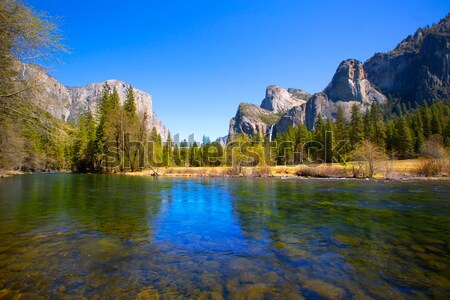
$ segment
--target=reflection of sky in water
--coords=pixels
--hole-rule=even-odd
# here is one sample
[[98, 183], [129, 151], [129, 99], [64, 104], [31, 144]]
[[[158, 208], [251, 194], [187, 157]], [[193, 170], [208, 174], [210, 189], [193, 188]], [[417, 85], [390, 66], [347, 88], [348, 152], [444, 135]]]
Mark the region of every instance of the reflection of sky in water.
[[246, 245], [239, 225], [236, 221], [232, 211], [232, 199], [228, 192], [228, 188], [218, 187], [226, 184], [219, 181], [207, 181], [203, 182], [186, 180], [182, 180], [173, 182], [173, 186], [169, 189], [164, 189], [161, 193], [162, 202], [160, 208], [160, 214], [153, 220], [151, 226], [155, 229], [154, 243], [169, 244], [172, 246], [174, 251], [190, 251], [215, 252], [223, 252], [224, 255], [228, 252], [238, 251]]
[[0, 299], [12, 299], [18, 294], [41, 285], [43, 298], [62, 298], [61, 285], [72, 295], [89, 297], [99, 295], [110, 299], [121, 298], [126, 299], [160, 293], [160, 299], [173, 299], [176, 295], [196, 299], [210, 292], [230, 299], [243, 299], [245, 295], [253, 295], [255, 299], [298, 299], [300, 295], [306, 299], [367, 298], [381, 299], [426, 298], [446, 299], [450, 284], [448, 280], [450, 211], [448, 203], [449, 182], [410, 182], [237, 179], [167, 179], [142, 177], [58, 174], [26, 176], [0, 181]]

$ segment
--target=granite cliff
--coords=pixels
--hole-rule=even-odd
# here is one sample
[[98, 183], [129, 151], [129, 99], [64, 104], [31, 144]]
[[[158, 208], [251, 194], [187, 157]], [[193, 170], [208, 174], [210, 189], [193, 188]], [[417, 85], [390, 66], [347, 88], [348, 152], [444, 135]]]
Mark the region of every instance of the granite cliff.
[[[28, 96], [40, 107], [51, 114], [52, 116], [65, 122], [70, 122], [74, 121], [85, 112], [89, 111], [93, 113], [97, 112], [97, 107], [102, 91], [104, 83], [93, 83], [79, 87], [68, 87], [63, 85], [54, 78], [46, 73], [44, 69], [33, 65], [25, 64], [21, 64], [20, 78], [29, 81], [35, 88], [28, 90]], [[137, 112], [145, 113], [149, 116], [147, 124], [149, 131], [155, 126], [158, 131], [164, 139], [167, 138], [168, 130], [153, 111], [152, 106], [152, 99], [151, 95], [138, 89], [134, 88]], [[126, 91], [130, 85], [124, 82], [117, 80], [107, 80], [106, 82], [111, 88], [116, 87], [122, 103], [125, 99]]]
[[418, 29], [414, 35], [408, 37], [399, 43], [395, 49], [387, 53], [378, 53], [364, 63], [364, 67], [368, 79], [379, 88], [382, 93], [398, 99], [402, 102], [419, 103], [425, 100], [430, 102], [436, 99], [444, 99], [449, 97], [450, 90], [450, 15], [449, 14], [435, 26]]
[[251, 135], [260, 134], [272, 138], [279, 132], [285, 132], [290, 126], [304, 124], [310, 129], [314, 128], [316, 118], [320, 114], [325, 118], [335, 119], [338, 106], [342, 107], [347, 118], [350, 118], [351, 109], [354, 104], [359, 104], [363, 113], [372, 103], [385, 104], [389, 99], [403, 103], [409, 103], [411, 107], [423, 101], [431, 102], [437, 99], [450, 98], [450, 13], [444, 19], [434, 26], [418, 29], [414, 35], [409, 36], [397, 45], [394, 50], [383, 54], [378, 53], [363, 63], [353, 59], [348, 59], [340, 63], [331, 81], [323, 91], [312, 95], [301, 90], [291, 89], [286, 90], [277, 86], [269, 86], [266, 91], [266, 96], [259, 107], [252, 104], [241, 104], [234, 118], [230, 120], [229, 137], [242, 133]]

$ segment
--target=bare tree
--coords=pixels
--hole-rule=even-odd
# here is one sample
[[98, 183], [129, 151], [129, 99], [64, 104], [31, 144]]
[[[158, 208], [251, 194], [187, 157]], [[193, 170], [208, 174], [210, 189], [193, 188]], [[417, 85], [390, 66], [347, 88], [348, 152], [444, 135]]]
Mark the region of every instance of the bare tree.
[[[377, 161], [383, 160], [387, 158], [386, 154], [385, 154], [383, 149], [377, 145], [367, 140], [363, 140], [362, 142], [357, 145], [356, 149], [352, 152], [352, 156], [353, 160], [359, 161], [359, 169], [360, 171], [362, 167], [365, 166], [367, 170], [367, 176], [372, 179], [375, 172], [375, 165]], [[355, 177], [358, 177], [359, 171], [356, 173]]]
[[441, 135], [437, 134], [434, 134], [423, 144], [420, 150], [421, 155], [422, 155], [427, 158], [431, 159], [438, 160], [442, 159], [446, 157], [446, 151], [443, 143], [443, 139]]
[[21, 3], [15, 0], [4, 0], [0, 2], [0, 103], [4, 102], [18, 95], [30, 87], [17, 79], [17, 75], [19, 71], [20, 62], [39, 63], [66, 49], [61, 42], [61, 36], [54, 22], [43, 13], [38, 13]]
[[420, 150], [421, 155], [425, 157], [425, 159], [421, 161], [417, 170], [417, 174], [425, 176], [434, 176], [439, 174], [443, 171], [447, 171], [443, 173], [448, 173], [448, 160], [447, 161], [448, 154], [444, 146], [443, 141], [443, 137], [438, 134], [434, 134], [423, 144]]
[[55, 24], [44, 14], [36, 12], [18, 0], [0, 0], [0, 128], [5, 129], [0, 136], [0, 164], [7, 167], [21, 168], [22, 161], [21, 154], [16, 157], [10, 153], [23, 153], [28, 141], [20, 134], [23, 129], [28, 129], [38, 132], [42, 137], [53, 133], [52, 139], [61, 139], [60, 133], [66, 129], [61, 126], [57, 126], [54, 120], [30, 101], [31, 90], [37, 84], [23, 80], [19, 73], [24, 62], [39, 64], [65, 49], [61, 42], [61, 36]]

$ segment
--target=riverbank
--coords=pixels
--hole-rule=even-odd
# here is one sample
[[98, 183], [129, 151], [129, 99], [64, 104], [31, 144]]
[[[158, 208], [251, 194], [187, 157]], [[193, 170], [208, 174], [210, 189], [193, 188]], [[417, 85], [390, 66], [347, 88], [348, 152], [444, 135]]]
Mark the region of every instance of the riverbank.
[[[337, 164], [339, 163], [287, 166], [275, 166], [237, 167], [165, 167], [155, 168], [154, 170], [148, 169], [137, 172], [126, 172], [121, 174], [133, 176], [154, 176], [156, 171], [158, 176], [169, 177], [267, 177], [290, 178], [355, 178], [355, 173], [360, 178], [367, 178], [367, 173], [364, 166], [356, 162], [351, 162], [346, 164]], [[437, 180], [435, 179], [446, 180], [449, 178], [449, 163], [445, 162], [443, 170], [436, 175], [430, 176], [424, 176], [419, 173], [424, 160], [420, 159], [411, 159], [409, 160], [381, 161], [376, 163], [374, 179], [384, 179], [397, 180], [412, 179]]]
[[65, 170], [47, 171], [29, 172], [14, 170], [10, 170], [0, 169], [0, 178], [5, 178], [14, 176], [18, 175], [35, 174], [42, 174], [61, 173], [71, 173], [71, 171], [69, 170]]
[[17, 175], [21, 175], [26, 174], [25, 172], [12, 170], [2, 170], [4, 169], [0, 170], [0, 178], [4, 178], [11, 177]]
[[[167, 177], [248, 177], [246, 178], [259, 177], [288, 178], [319, 178], [342, 179], [357, 178], [362, 179], [367, 178], [367, 166], [357, 162], [350, 162], [345, 164], [334, 163], [332, 164], [318, 164], [287, 166], [268, 166], [246, 167], [227, 167], [223, 166], [217, 167], [157, 167], [153, 169], [146, 169], [135, 172], [131, 172], [113, 173], [118, 175], [135, 176], [155, 176], [155, 172], [158, 176]], [[390, 180], [448, 180], [450, 175], [450, 163], [448, 160], [440, 163], [442, 170], [432, 175], [425, 176], [423, 172], [424, 159], [410, 159], [408, 160], [393, 160], [379, 161], [375, 163], [375, 171], [373, 179]], [[17, 175], [47, 173], [50, 172], [26, 172], [14, 170], [8, 170], [0, 169], [0, 178], [12, 177]], [[57, 171], [63, 173], [70, 173], [70, 171]]]

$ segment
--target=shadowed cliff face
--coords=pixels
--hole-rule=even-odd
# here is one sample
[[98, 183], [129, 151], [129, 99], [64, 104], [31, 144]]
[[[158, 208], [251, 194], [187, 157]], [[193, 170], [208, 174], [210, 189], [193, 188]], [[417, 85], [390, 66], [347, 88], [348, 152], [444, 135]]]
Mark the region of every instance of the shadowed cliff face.
[[365, 62], [364, 66], [368, 79], [377, 86], [386, 95], [390, 95], [397, 98], [403, 102], [419, 103], [425, 100], [431, 101], [437, 99], [443, 99], [449, 97], [450, 77], [450, 14], [435, 26], [420, 29], [412, 36], [407, 37], [391, 52], [384, 54], [377, 54]]
[[291, 126], [305, 125], [312, 130], [319, 113], [325, 118], [335, 119], [339, 105], [343, 108], [344, 114], [349, 120], [353, 104], [360, 105], [363, 112], [374, 102], [380, 104], [386, 103], [387, 96], [397, 98], [402, 102], [420, 103], [424, 100], [430, 101], [448, 98], [450, 94], [450, 14], [434, 26], [420, 29], [412, 36], [408, 37], [398, 44], [396, 48], [388, 53], [375, 55], [363, 64], [357, 60], [351, 59], [341, 62], [328, 86], [322, 92], [312, 95], [300, 90], [290, 89], [286, 90], [277, 86], [269, 86], [266, 91], [266, 96], [260, 105], [271, 118], [262, 118], [257, 117], [260, 113], [255, 107], [254, 111], [244, 114], [238, 109], [236, 116], [230, 123], [230, 135], [241, 133], [253, 134], [257, 133], [273, 136], [277, 133], [284, 132]]
[[276, 123], [279, 117], [275, 114], [270, 111], [252, 104], [241, 103], [238, 108], [236, 115], [230, 122], [229, 136], [233, 136], [236, 134], [240, 134], [244, 133], [250, 135], [255, 135], [260, 134], [263, 136], [268, 132], [269, 128], [272, 124]]
[[[88, 111], [95, 114], [97, 110], [98, 103], [102, 93], [104, 83], [93, 83], [80, 87], [66, 87], [50, 76], [42, 68], [32, 65], [22, 63], [20, 75], [21, 79], [25, 79], [33, 84], [34, 88], [28, 92], [28, 96], [39, 106], [56, 118], [66, 122], [76, 120], [84, 113]], [[137, 89], [134, 89], [137, 112], [141, 113], [145, 113], [149, 116], [147, 124], [148, 129], [151, 130], [154, 125], [164, 140], [167, 138], [168, 130], [152, 110], [152, 99], [151, 95]], [[122, 105], [126, 97], [126, 91], [130, 85], [124, 82], [117, 80], [108, 80], [107, 83], [111, 89], [116, 86]]]

